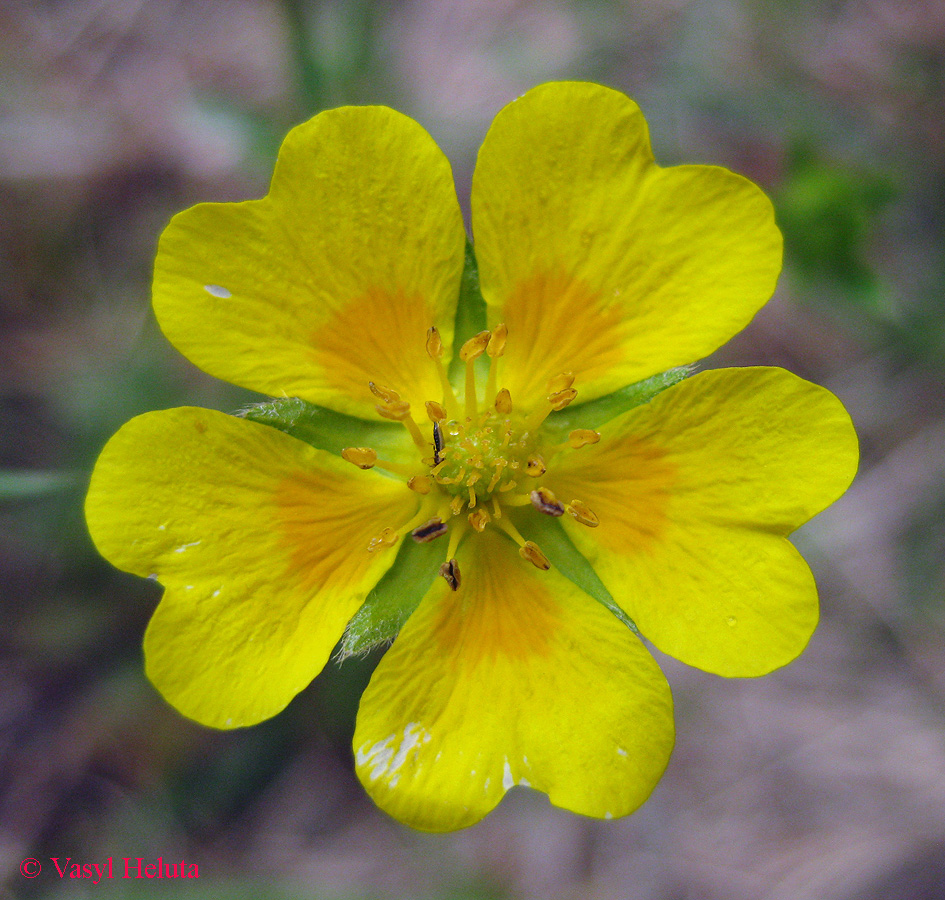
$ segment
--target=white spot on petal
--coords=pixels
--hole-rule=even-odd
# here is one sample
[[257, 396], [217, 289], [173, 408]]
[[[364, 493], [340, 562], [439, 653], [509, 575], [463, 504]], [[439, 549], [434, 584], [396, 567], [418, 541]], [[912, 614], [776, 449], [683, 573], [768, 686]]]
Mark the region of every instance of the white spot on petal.
[[515, 783], [511, 770], [508, 758], [506, 758], [504, 763], [503, 782], [503, 788], [508, 791]]
[[191, 547], [197, 546], [202, 542], [198, 540], [194, 542], [184, 544], [174, 549], [174, 553], [182, 553]]
[[205, 291], [212, 296], [222, 299], [228, 299], [232, 297], [231, 291], [222, 286], [214, 284], [208, 284], [203, 287]]
[[626, 757], [628, 756], [628, 753], [626, 749], [618, 747], [616, 752], [619, 756]]
[[608, 811], [604, 813], [604, 819], [609, 820], [613, 818], [613, 816], [612, 812]]

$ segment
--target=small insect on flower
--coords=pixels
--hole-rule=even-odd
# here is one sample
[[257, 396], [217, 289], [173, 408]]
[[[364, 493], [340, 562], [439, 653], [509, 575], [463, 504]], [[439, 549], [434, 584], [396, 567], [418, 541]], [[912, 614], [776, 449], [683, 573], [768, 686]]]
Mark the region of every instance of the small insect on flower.
[[843, 494], [856, 469], [857, 443], [849, 417], [833, 394], [782, 369], [762, 367], [693, 372], [692, 366], [743, 328], [772, 294], [781, 267], [781, 239], [768, 198], [748, 180], [716, 166], [657, 166], [641, 111], [628, 97], [592, 83], [552, 83], [535, 88], [499, 111], [480, 150], [472, 185], [473, 248], [467, 240], [448, 162], [421, 126], [387, 107], [346, 107], [321, 113], [286, 136], [266, 198], [237, 204], [201, 204], [174, 217], [160, 240], [153, 286], [154, 313], [168, 339], [205, 371], [274, 398], [233, 416], [193, 407], [147, 413], [127, 423], [105, 446], [93, 473], [86, 506], [89, 529], [101, 553], [123, 570], [157, 578], [166, 590], [143, 639], [148, 677], [184, 715], [218, 729], [252, 725], [280, 712], [321, 670], [337, 645], [341, 658], [389, 644], [360, 702], [353, 749], [358, 774], [377, 806], [417, 829], [448, 830], [476, 823], [516, 784], [544, 791], [555, 805], [601, 819], [625, 815], [643, 803], [665, 770], [675, 735], [670, 687], [640, 636], [688, 664], [725, 676], [756, 676], [786, 664], [803, 650], [818, 620], [817, 588], [788, 534]]

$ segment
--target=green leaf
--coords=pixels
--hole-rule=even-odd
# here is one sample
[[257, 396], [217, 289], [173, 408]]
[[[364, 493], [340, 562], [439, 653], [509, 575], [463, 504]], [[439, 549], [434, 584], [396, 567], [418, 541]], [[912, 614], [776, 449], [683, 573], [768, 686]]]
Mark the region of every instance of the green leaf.
[[523, 520], [521, 530], [524, 536], [534, 541], [557, 569], [572, 582], [606, 607], [622, 622], [636, 634], [640, 634], [636, 625], [617, 603], [599, 578], [591, 565], [570, 540], [559, 519], [550, 515], [528, 516], [527, 523]]
[[398, 460], [413, 455], [411, 444], [402, 425], [392, 422], [364, 420], [311, 404], [298, 398], [280, 398], [258, 403], [239, 411], [238, 416], [276, 428], [317, 448], [339, 455], [344, 448], [356, 446], [373, 448], [389, 459]]
[[443, 559], [443, 549], [439, 542], [420, 543], [405, 539], [402, 543], [394, 564], [371, 592], [349, 623], [341, 642], [338, 655], [341, 660], [366, 653], [378, 646], [392, 641], [421, 601], [436, 577]]
[[620, 414], [648, 402], [663, 391], [679, 383], [691, 374], [694, 366], [686, 366], [672, 369], [620, 389], [606, 396], [581, 404], [569, 406], [563, 410], [552, 413], [544, 423], [545, 431], [559, 436], [578, 428], [597, 429]]

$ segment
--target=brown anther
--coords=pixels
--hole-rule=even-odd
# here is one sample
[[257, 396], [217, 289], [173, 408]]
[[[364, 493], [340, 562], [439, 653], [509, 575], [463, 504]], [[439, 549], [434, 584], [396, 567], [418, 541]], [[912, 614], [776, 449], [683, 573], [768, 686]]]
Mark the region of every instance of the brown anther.
[[510, 393], [508, 389], [504, 388], [497, 393], [495, 400], [495, 410], [501, 415], [508, 415], [512, 410], [512, 403]]
[[442, 564], [439, 569], [439, 573], [447, 582], [453, 591], [457, 591], [461, 584], [461, 576], [459, 567], [455, 557]]
[[545, 570], [550, 569], [550, 562], [534, 542], [530, 541], [526, 541], [524, 545], [519, 548], [519, 553], [522, 558], [527, 560], [540, 569]]
[[368, 546], [368, 552], [374, 552], [379, 549], [390, 547], [397, 543], [399, 537], [396, 531], [388, 527], [383, 530], [379, 535], [371, 540]]
[[468, 515], [469, 524], [478, 532], [482, 532], [491, 520], [491, 516], [485, 508], [479, 507]]
[[491, 338], [491, 332], [486, 330], [479, 333], [466, 341], [463, 345], [460, 351], [460, 359], [465, 362], [477, 359], [485, 350]]
[[534, 477], [540, 477], [548, 470], [542, 457], [535, 453], [526, 460], [525, 470], [528, 475]]
[[508, 331], [507, 326], [502, 322], [492, 330], [491, 336], [486, 349], [487, 355], [493, 358], [502, 356], [505, 348]]
[[386, 403], [392, 403], [401, 400], [399, 393], [391, 389], [373, 382], [367, 382], [372, 393]]
[[342, 458], [362, 469], [370, 469], [376, 464], [377, 458], [377, 452], [370, 448], [354, 447], [342, 449], [341, 454]]
[[600, 433], [589, 429], [577, 429], [569, 433], [568, 440], [569, 444], [572, 448], [577, 449], [590, 444], [596, 444], [600, 439]]
[[376, 403], [375, 408], [379, 415], [385, 418], [396, 421], [404, 421], [410, 414], [410, 404], [406, 401], [399, 400], [382, 405]]
[[411, 535], [417, 543], [426, 543], [431, 541], [446, 534], [448, 530], [448, 526], [438, 517], [434, 517], [424, 524], [411, 531]]
[[429, 494], [432, 486], [431, 479], [427, 476], [412, 476], [407, 482], [407, 487], [411, 490], [423, 495]]
[[530, 493], [530, 497], [532, 505], [541, 512], [551, 516], [560, 517], [565, 511], [565, 506], [559, 502], [551, 491], [544, 487], [540, 487]]
[[552, 406], [554, 410], [559, 410], [563, 409], [571, 403], [577, 397], [577, 391], [572, 388], [566, 388], [550, 394], [546, 398]]
[[579, 500], [572, 500], [565, 508], [568, 513], [579, 522], [589, 527], [597, 527], [600, 521], [597, 515], [585, 504]]
[[574, 373], [570, 372], [563, 372], [549, 379], [547, 390], [551, 393], [555, 393], [571, 387], [575, 379]]
[[432, 326], [428, 329], [426, 343], [426, 350], [429, 356], [434, 359], [438, 359], [442, 356], [443, 350], [442, 340], [436, 326]]
[[447, 417], [447, 413], [444, 407], [440, 403], [430, 400], [425, 402], [427, 414], [431, 422], [443, 422]]

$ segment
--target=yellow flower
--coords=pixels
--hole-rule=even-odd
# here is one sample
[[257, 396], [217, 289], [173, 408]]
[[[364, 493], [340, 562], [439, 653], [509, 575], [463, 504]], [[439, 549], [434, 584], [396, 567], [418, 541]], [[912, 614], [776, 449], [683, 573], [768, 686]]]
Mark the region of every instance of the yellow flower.
[[358, 773], [377, 805], [415, 828], [445, 830], [472, 824], [493, 808], [511, 785], [531, 784], [560, 806], [597, 818], [628, 814], [646, 799], [665, 768], [674, 738], [669, 685], [636, 633], [686, 663], [726, 676], [762, 675], [799, 655], [817, 622], [817, 596], [809, 569], [785, 536], [842, 494], [855, 472], [857, 448], [850, 420], [834, 395], [779, 368], [751, 368], [689, 373], [676, 368], [707, 355], [744, 326], [775, 289], [782, 246], [769, 201], [752, 183], [720, 167], [655, 165], [643, 116], [629, 98], [597, 85], [559, 82], [534, 89], [499, 112], [481, 148], [472, 188], [472, 221], [481, 287], [478, 294], [448, 162], [419, 125], [386, 107], [348, 107], [325, 112], [290, 132], [281, 150], [268, 197], [254, 202], [200, 205], [175, 217], [161, 238], [154, 281], [154, 309], [167, 338], [208, 373], [280, 399], [237, 417], [194, 407], [149, 413], [132, 420], [109, 442], [95, 467], [86, 508], [91, 533], [102, 553], [121, 569], [159, 579], [166, 591], [144, 637], [147, 672], [164, 696], [185, 715], [220, 729], [248, 725], [278, 713], [321, 670], [344, 632], [343, 653], [358, 652], [397, 635], [362, 698], [354, 744]]

